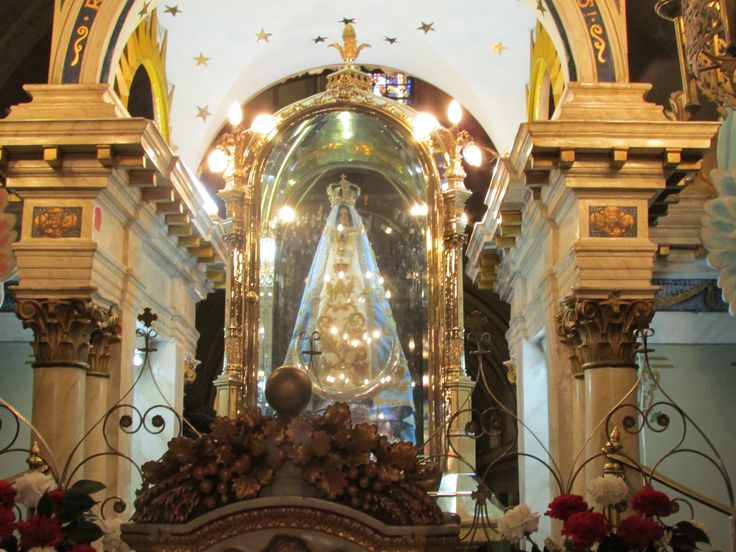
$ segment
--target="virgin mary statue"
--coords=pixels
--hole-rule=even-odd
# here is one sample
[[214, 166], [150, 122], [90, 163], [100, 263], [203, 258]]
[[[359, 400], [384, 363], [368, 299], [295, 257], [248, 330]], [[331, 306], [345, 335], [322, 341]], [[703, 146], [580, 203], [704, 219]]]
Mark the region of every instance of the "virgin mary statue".
[[[339, 183], [328, 184], [327, 193], [331, 206], [307, 279], [291, 340], [284, 363], [299, 366], [310, 374], [318, 403], [343, 401], [350, 403], [354, 422], [370, 421], [378, 424], [380, 432], [392, 439], [401, 439], [415, 442], [414, 409], [410, 374], [379, 269], [361, 217], [354, 206], [361, 190], [342, 175]], [[304, 335], [312, 335], [317, 331], [319, 353], [309, 360], [305, 350]]]

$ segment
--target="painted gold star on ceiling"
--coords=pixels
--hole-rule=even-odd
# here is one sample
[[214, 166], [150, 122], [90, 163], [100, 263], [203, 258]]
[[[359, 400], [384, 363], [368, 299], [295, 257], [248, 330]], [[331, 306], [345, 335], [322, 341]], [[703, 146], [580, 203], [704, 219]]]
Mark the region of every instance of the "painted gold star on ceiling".
[[171, 6], [167, 5], [166, 4], [164, 12], [171, 14], [174, 18], [178, 13], [182, 13], [182, 10], [179, 9], [178, 5], [175, 5]]
[[343, 23], [344, 24], [354, 24], [355, 20], [355, 18], [342, 18], [339, 22]]
[[504, 51], [508, 48], [501, 42], [496, 42], [498, 43], [494, 43], [491, 47], [492, 52], [499, 55], [503, 55]]
[[193, 57], [195, 61], [197, 66], [208, 66], [208, 62], [211, 58], [208, 57], [203, 54], [203, 52], [199, 52], [201, 53], [197, 56]]
[[326, 42], [324, 41], [328, 38], [325, 36], [318, 35], [318, 36], [312, 39], [311, 40], [316, 44], [322, 42]]
[[259, 31], [261, 32], [256, 33], [257, 42], [265, 41], [266, 42], [270, 42], [269, 37], [272, 36], [272, 33], [267, 33], [263, 28]]
[[536, 10], [540, 12], [543, 16], [546, 12], [546, 9], [544, 5], [544, 0], [537, 0]]
[[397, 38], [395, 37], [391, 37], [385, 36], [383, 40], [393, 45], [394, 44], [398, 42]]
[[197, 106], [197, 110], [198, 112], [196, 116], [196, 117], [201, 118], [205, 123], [207, 119], [207, 118], [213, 114], [208, 111], [208, 105], [207, 105], [203, 107]]
[[147, 1], [146, 3], [145, 1], [141, 9], [138, 13], [137, 15], [142, 18], [148, 14], [149, 7], [151, 2]]
[[434, 26], [433, 28], [434, 23], [432, 22], [429, 23], [421, 22], [421, 25], [416, 29], [423, 31], [425, 35], [429, 32], [431, 31], [435, 31]]

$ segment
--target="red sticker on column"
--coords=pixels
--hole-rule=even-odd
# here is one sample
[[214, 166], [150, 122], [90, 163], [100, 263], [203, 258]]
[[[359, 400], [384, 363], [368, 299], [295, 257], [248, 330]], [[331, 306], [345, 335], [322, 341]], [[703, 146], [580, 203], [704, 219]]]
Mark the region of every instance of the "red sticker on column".
[[102, 226], [102, 210], [100, 207], [96, 207], [94, 211], [94, 227], [96, 231], [100, 231]]

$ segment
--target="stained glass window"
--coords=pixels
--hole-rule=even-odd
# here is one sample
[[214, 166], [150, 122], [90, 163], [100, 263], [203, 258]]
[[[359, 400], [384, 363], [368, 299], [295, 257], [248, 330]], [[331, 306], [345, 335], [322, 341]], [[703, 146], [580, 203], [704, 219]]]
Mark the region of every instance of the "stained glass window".
[[412, 77], [400, 72], [386, 73], [382, 71], [372, 71], [373, 93], [407, 104], [412, 103]]

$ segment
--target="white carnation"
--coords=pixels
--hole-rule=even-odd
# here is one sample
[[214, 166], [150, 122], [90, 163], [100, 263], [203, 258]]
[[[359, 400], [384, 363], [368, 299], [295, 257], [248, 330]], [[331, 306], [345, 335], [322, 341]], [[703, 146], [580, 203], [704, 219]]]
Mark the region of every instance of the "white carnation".
[[527, 504], [521, 504], [504, 513], [499, 522], [497, 528], [504, 538], [510, 541], [514, 541], [522, 539], [525, 535], [537, 531], [539, 522], [539, 513], [532, 512]]
[[56, 548], [52, 547], [33, 547], [29, 549], [29, 552], [56, 552]]
[[52, 476], [38, 471], [29, 471], [24, 474], [13, 482], [13, 488], [17, 491], [16, 502], [20, 503], [29, 508], [36, 508], [41, 497], [45, 491], [56, 488], [56, 483]]
[[593, 479], [588, 486], [588, 491], [593, 501], [599, 506], [604, 507], [620, 503], [627, 498], [629, 490], [625, 482], [622, 478], [612, 475], [606, 475]]
[[103, 540], [104, 550], [115, 552], [124, 552], [129, 550], [128, 546], [121, 540], [121, 525], [127, 521], [120, 517], [109, 517], [105, 519], [99, 519], [98, 522], [104, 533]]

